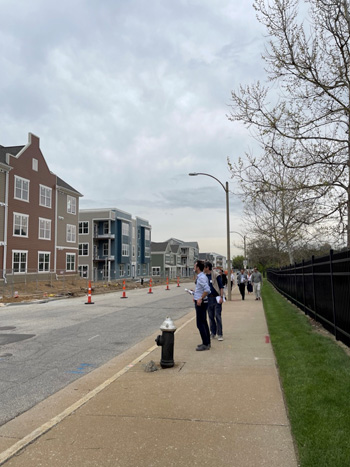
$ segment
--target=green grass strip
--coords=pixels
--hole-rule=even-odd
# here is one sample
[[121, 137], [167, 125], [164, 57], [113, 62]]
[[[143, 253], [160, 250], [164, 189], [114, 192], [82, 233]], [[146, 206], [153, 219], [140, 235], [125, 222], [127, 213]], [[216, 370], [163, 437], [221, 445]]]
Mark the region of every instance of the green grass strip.
[[297, 445], [301, 467], [350, 467], [350, 356], [329, 337], [322, 335], [314, 330], [308, 318], [276, 291], [266, 280], [262, 290], [263, 302], [271, 340], [276, 358], [287, 405], [293, 435]]

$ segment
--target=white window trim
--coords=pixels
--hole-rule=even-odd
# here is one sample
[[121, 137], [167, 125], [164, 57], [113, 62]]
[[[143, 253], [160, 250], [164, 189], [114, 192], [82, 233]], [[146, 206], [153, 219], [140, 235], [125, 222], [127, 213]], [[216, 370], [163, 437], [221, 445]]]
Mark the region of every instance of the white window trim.
[[[76, 272], [77, 263], [76, 262], [76, 254], [74, 253], [66, 253], [66, 272]], [[73, 270], [69, 269], [67, 269], [67, 262], [68, 256], [73, 256], [74, 258], [74, 268]]]
[[26, 254], [25, 271], [22, 271], [14, 272], [14, 274], [25, 274], [27, 273], [28, 259], [28, 250], [12, 250], [12, 270], [14, 270], [14, 254], [18, 253], [20, 254], [24, 253]]
[[[39, 187], [39, 205], [46, 208], [51, 209], [52, 207], [52, 188], [40, 184]], [[47, 190], [50, 192], [50, 196], [48, 197], [47, 197], [45, 192], [45, 199], [49, 198], [50, 202], [50, 204], [48, 207], [46, 204], [42, 204], [41, 201], [41, 190], [43, 189]]]
[[[38, 272], [39, 274], [46, 273], [50, 272], [51, 262], [51, 252], [47, 251], [38, 251]], [[40, 266], [40, 254], [49, 255], [49, 269], [47, 270], [40, 271], [39, 264]], [[45, 265], [45, 262], [44, 263]]]
[[[29, 215], [15, 212], [13, 214], [13, 236], [23, 238], [28, 238], [29, 234]], [[23, 217], [27, 219], [27, 235], [15, 234], [15, 217], [18, 216]]]
[[[30, 196], [30, 180], [15, 175], [14, 178], [14, 199], [15, 199], [30, 203], [29, 202]], [[25, 199], [21, 197], [17, 197], [16, 194], [16, 181], [19, 180], [22, 182], [28, 182], [28, 199]], [[23, 189], [21, 186], [21, 191], [22, 193]]]
[[[38, 238], [41, 240], [46, 240], [51, 241], [51, 229], [52, 221], [50, 219], [42, 218], [39, 217], [39, 225]], [[45, 237], [41, 237], [40, 234], [40, 221], [49, 222], [49, 238]], [[46, 229], [43, 230], [46, 231]]]
[[130, 234], [130, 224], [126, 222], [122, 222], [122, 236], [128, 236], [129, 238]]
[[[81, 255], [79, 251], [79, 257], [84, 257], [89, 256], [89, 243], [87, 242], [81, 242], [79, 243], [79, 247], [78, 252], [80, 249], [80, 245], [82, 245], [82, 253]], [[87, 245], [87, 254], [83, 254], [83, 245]]]
[[[76, 243], [76, 225], [72, 224], [67, 224], [66, 227], [66, 239], [67, 243]], [[74, 236], [74, 240], [73, 238]], [[69, 239], [70, 238], [72, 239]]]
[[77, 209], [77, 200], [75, 197], [68, 195], [67, 196], [67, 213], [74, 215], [76, 215]]
[[[78, 267], [78, 272], [81, 278], [88, 278], [89, 276], [89, 265], [87, 264], [79, 264]], [[86, 268], [86, 275], [85, 277], [82, 275], [81, 274], [83, 268]]]
[[[78, 227], [79, 235], [88, 235], [89, 233], [89, 221], [79, 221]], [[83, 224], [87, 224], [87, 232], [83, 232], [84, 228], [83, 230]], [[80, 232], [80, 224], [82, 228], [81, 227], [82, 232]]]
[[130, 255], [130, 248], [129, 244], [125, 243], [123, 243], [122, 246], [122, 256], [125, 257], [129, 257]]

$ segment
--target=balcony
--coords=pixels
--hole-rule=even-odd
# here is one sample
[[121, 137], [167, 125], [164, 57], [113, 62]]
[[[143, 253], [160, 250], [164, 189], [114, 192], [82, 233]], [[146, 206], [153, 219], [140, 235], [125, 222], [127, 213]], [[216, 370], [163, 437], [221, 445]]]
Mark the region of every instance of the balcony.
[[103, 261], [101, 262], [109, 261], [113, 261], [115, 260], [115, 256], [111, 255], [107, 256], [99, 255], [94, 255], [93, 258], [94, 261]]
[[97, 239], [102, 239], [100, 240], [107, 239], [115, 239], [115, 234], [109, 233], [98, 234], [96, 231], [94, 234], [94, 238]]

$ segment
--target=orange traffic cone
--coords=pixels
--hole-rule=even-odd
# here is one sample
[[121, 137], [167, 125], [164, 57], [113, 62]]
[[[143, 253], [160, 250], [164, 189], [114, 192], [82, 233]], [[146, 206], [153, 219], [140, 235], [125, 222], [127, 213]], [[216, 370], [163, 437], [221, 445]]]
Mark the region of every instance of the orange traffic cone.
[[91, 300], [91, 281], [89, 281], [88, 294], [88, 301], [84, 304], [94, 304]]
[[166, 289], [164, 290], [170, 290], [169, 285], [169, 281], [167, 276], [166, 281]]
[[126, 295], [125, 288], [125, 279], [123, 282], [123, 292], [122, 297], [119, 297], [123, 299], [128, 298]]
[[177, 287], [180, 287], [179, 278], [178, 276], [177, 281]]
[[153, 293], [152, 290], [152, 279], [150, 279], [149, 283], [150, 285], [148, 294], [152, 294]]

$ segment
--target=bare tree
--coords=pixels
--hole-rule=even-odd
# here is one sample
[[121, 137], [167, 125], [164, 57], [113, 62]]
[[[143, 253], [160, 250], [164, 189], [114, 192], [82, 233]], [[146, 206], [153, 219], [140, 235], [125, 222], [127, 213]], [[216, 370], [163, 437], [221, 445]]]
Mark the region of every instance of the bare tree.
[[308, 184], [307, 175], [304, 170], [292, 170], [286, 167], [276, 155], [267, 153], [258, 160], [248, 155], [245, 163], [240, 159], [237, 164], [229, 164], [231, 175], [239, 182], [241, 196], [245, 206], [244, 212], [249, 232], [256, 238], [269, 239], [276, 252], [287, 253], [290, 263], [294, 263], [294, 252], [300, 243], [315, 236], [307, 228], [314, 218], [315, 206], [319, 200], [315, 198], [307, 198], [302, 190], [297, 190], [297, 186]]
[[[337, 0], [255, 0], [258, 20], [266, 26], [269, 38], [267, 49], [263, 58], [267, 65], [267, 75], [273, 86], [269, 88], [257, 83], [232, 92], [231, 112], [228, 117], [245, 123], [262, 146], [264, 154], [274, 154], [286, 167], [306, 174], [305, 181], [295, 184], [294, 190], [308, 193], [307, 197], [316, 201], [317, 211], [313, 217], [316, 221], [325, 218], [336, 219], [339, 233], [346, 232], [348, 246], [350, 246], [349, 216], [350, 212], [350, 34], [349, 0]], [[304, 21], [300, 20], [302, 12]]]

